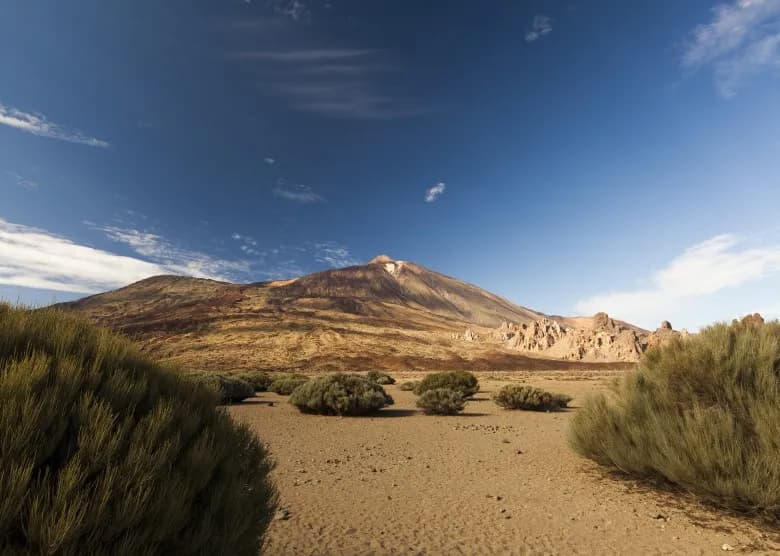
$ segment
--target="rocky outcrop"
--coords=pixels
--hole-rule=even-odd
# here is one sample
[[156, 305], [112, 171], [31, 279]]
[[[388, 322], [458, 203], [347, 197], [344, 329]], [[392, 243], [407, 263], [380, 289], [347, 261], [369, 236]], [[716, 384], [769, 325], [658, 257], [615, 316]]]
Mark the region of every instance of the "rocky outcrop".
[[467, 328], [463, 336], [463, 339], [468, 342], [474, 342], [479, 340], [479, 335], [474, 331], [470, 328]]
[[591, 319], [588, 327], [572, 326], [555, 319], [543, 318], [530, 323], [516, 324], [505, 322], [492, 334], [493, 339], [503, 343], [507, 347], [521, 351], [567, 360], [586, 361], [619, 361], [636, 362], [646, 350], [680, 334], [673, 330], [669, 321], [663, 321], [656, 331], [649, 333], [610, 318], [608, 314], [600, 312]]

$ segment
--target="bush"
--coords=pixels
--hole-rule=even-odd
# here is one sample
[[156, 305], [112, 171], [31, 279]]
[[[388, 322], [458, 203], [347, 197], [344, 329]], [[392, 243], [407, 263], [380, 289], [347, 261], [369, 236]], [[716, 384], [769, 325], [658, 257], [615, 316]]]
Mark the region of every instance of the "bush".
[[158, 366], [137, 351], [130, 342], [65, 313], [50, 310], [30, 311], [1, 307], [0, 311], [0, 554], [257, 554], [267, 527], [274, 514], [276, 493], [269, 476], [272, 465], [262, 444], [246, 426], [234, 423], [224, 411], [217, 408], [214, 392]]
[[183, 374], [188, 381], [193, 381], [208, 387], [217, 392], [221, 404], [236, 403], [254, 396], [255, 392], [254, 388], [250, 383], [235, 376], [226, 375], [205, 371], [190, 371]]
[[399, 389], [403, 391], [414, 391], [417, 387], [419, 385], [420, 381], [409, 381], [403, 383], [399, 385]]
[[775, 520], [780, 518], [780, 371], [780, 323], [715, 325], [688, 339], [674, 338], [664, 345], [647, 351], [636, 370], [616, 385], [612, 396], [600, 395], [590, 398], [574, 417], [571, 432], [571, 444], [579, 453], [600, 463], [640, 477], [674, 484], [703, 498], [733, 509], [757, 511]]
[[328, 415], [361, 415], [377, 411], [383, 407], [393, 403], [392, 398], [386, 394], [382, 386], [360, 375], [354, 374], [334, 374], [313, 379], [295, 390], [291, 396], [290, 400], [301, 412]]
[[416, 403], [417, 407], [422, 408], [425, 414], [448, 415], [453, 415], [459, 412], [463, 411], [465, 404], [463, 396], [459, 391], [448, 388], [434, 388], [436, 389], [427, 390], [419, 397]]
[[381, 385], [391, 385], [396, 383], [395, 379], [388, 374], [382, 372], [376, 371], [369, 371], [366, 376], [368, 379]]
[[306, 383], [310, 379], [302, 375], [286, 374], [277, 377], [270, 383], [268, 390], [277, 394], [288, 396], [300, 386]]
[[447, 372], [439, 372], [426, 375], [415, 388], [414, 392], [419, 396], [429, 390], [443, 388], [448, 388], [460, 392], [463, 398], [471, 397], [479, 391], [478, 379], [472, 373], [464, 371], [451, 371]]
[[266, 372], [253, 370], [238, 370], [226, 373], [227, 376], [237, 378], [247, 382], [253, 386], [254, 392], [266, 392], [272, 381], [270, 376]]
[[551, 393], [541, 389], [529, 386], [513, 385], [505, 385], [494, 398], [495, 403], [505, 409], [517, 410], [552, 411], [565, 408], [572, 399], [569, 395]]

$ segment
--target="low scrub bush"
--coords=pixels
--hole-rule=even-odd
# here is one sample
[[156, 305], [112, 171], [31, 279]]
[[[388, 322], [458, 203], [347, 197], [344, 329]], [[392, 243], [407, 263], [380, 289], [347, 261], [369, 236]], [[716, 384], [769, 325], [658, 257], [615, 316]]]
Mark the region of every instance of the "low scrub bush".
[[400, 384], [399, 389], [403, 391], [414, 391], [417, 387], [418, 386], [420, 381], [409, 381]]
[[462, 411], [465, 406], [463, 395], [459, 391], [448, 388], [435, 388], [426, 391], [417, 399], [416, 406], [424, 410], [422, 411], [427, 414], [444, 415], [453, 415]]
[[506, 385], [495, 395], [494, 400], [496, 404], [505, 409], [515, 410], [552, 411], [562, 409], [567, 407], [572, 398], [567, 395], [548, 392], [544, 390], [530, 386], [522, 385]]
[[416, 386], [414, 391], [417, 395], [421, 395], [430, 390], [442, 388], [448, 388], [460, 392], [463, 398], [471, 397], [479, 391], [479, 386], [478, 381], [475, 375], [469, 372], [463, 371], [449, 371], [427, 374]]
[[185, 379], [207, 386], [219, 394], [221, 404], [236, 403], [254, 396], [256, 390], [250, 383], [235, 376], [205, 371], [191, 371], [184, 374]]
[[271, 460], [261, 443], [246, 426], [235, 423], [224, 410], [217, 408], [215, 392], [151, 362], [128, 341], [65, 313], [52, 310], [28, 311], [0, 306], [0, 541], [0, 554], [153, 554], [256, 555], [260, 549], [265, 531], [274, 514], [277, 494], [270, 480]]
[[382, 386], [364, 376], [355, 374], [335, 374], [316, 378], [302, 385], [293, 392], [289, 401], [302, 412], [327, 415], [361, 415], [377, 411], [383, 407], [392, 404], [393, 400], [384, 390]]
[[237, 378], [247, 382], [253, 386], [255, 392], [266, 392], [272, 381], [270, 376], [265, 371], [247, 370], [239, 370], [237, 371], [231, 371], [227, 373], [227, 376]]
[[715, 325], [688, 339], [674, 339], [645, 353], [636, 370], [623, 378], [609, 396], [603, 394], [590, 398], [574, 416], [571, 431], [571, 444], [581, 454], [605, 465], [639, 477], [676, 485], [705, 499], [733, 509], [758, 512], [774, 520], [780, 519], [780, 346], [780, 325], [776, 322], [766, 324], [748, 322], [731, 325]]
[[268, 387], [268, 391], [281, 395], [289, 396], [297, 388], [310, 380], [305, 375], [293, 374], [283, 374], [274, 376], [274, 379]]
[[368, 379], [381, 385], [391, 385], [396, 383], [395, 379], [389, 375], [389, 374], [377, 371], [369, 371], [366, 376]]

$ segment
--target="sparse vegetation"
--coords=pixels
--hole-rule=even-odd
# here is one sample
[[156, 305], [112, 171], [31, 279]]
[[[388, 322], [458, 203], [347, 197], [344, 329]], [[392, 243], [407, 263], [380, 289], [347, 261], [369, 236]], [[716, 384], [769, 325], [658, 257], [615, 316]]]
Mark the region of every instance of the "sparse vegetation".
[[469, 372], [463, 371], [449, 371], [428, 374], [416, 385], [414, 391], [418, 396], [424, 394], [426, 391], [441, 388], [448, 388], [460, 392], [463, 398], [471, 397], [479, 391], [479, 386], [478, 381], [475, 375]]
[[294, 374], [284, 374], [273, 377], [275, 378], [268, 387], [268, 391], [281, 395], [289, 396], [300, 386], [309, 380], [307, 376]]
[[205, 371], [188, 371], [183, 375], [186, 379], [206, 386], [217, 392], [220, 398], [220, 404], [236, 403], [254, 396], [256, 390], [250, 383], [235, 376]]
[[616, 385], [612, 396], [600, 395], [591, 398], [574, 417], [571, 432], [571, 443], [578, 452], [602, 464], [642, 478], [657, 480], [676, 485], [703, 498], [733, 509], [759, 512], [775, 520], [780, 519], [780, 386], [780, 324], [743, 322], [732, 325], [715, 325], [688, 339], [675, 339], [646, 353], [636, 370]]
[[272, 465], [262, 444], [246, 426], [237, 424], [217, 406], [214, 392], [157, 365], [139, 353], [129, 341], [64, 313], [51, 310], [30, 311], [0, 306], [0, 530], [0, 554], [258, 554], [265, 531], [275, 511], [276, 493], [269, 476]]
[[465, 404], [463, 396], [460, 391], [454, 390], [450, 388], [435, 388], [425, 391], [417, 400], [416, 405], [423, 410], [425, 414], [446, 415], [453, 415], [464, 410]]
[[368, 379], [381, 385], [391, 385], [396, 383], [395, 379], [389, 375], [389, 374], [377, 371], [369, 371], [366, 375]]
[[417, 387], [419, 385], [420, 381], [409, 381], [400, 384], [399, 389], [403, 391], [414, 391]]
[[505, 409], [516, 410], [549, 411], [553, 411], [565, 408], [572, 399], [569, 395], [554, 393], [530, 386], [524, 385], [506, 385], [495, 395], [494, 400], [496, 404]]
[[353, 374], [336, 374], [316, 378], [302, 385], [293, 392], [290, 398], [290, 402], [303, 412], [327, 415], [361, 415], [377, 411], [383, 407], [393, 403], [392, 398], [386, 393], [381, 385], [361, 375]]
[[272, 381], [271, 377], [265, 371], [247, 370], [239, 370], [237, 371], [231, 371], [227, 373], [227, 376], [233, 377], [250, 383], [253, 387], [255, 392], [266, 392]]

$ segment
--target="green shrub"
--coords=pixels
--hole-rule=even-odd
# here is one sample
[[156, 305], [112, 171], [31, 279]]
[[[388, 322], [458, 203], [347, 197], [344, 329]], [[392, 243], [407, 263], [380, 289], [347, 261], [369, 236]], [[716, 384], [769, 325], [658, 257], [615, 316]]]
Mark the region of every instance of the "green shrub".
[[296, 389], [303, 384], [305, 384], [309, 379], [303, 375], [285, 374], [274, 378], [268, 388], [269, 391], [282, 395], [288, 396]]
[[327, 415], [361, 415], [374, 412], [387, 405], [391, 405], [393, 401], [380, 385], [364, 376], [355, 374], [335, 374], [316, 378], [306, 383], [295, 390], [290, 397], [290, 402], [303, 412]]
[[423, 410], [425, 414], [448, 415], [453, 415], [459, 412], [463, 411], [465, 404], [463, 396], [460, 391], [454, 390], [450, 388], [437, 388], [426, 390], [417, 400], [416, 405]]
[[205, 371], [188, 371], [183, 376], [188, 380], [196, 382], [206, 386], [217, 392], [220, 398], [220, 403], [225, 404], [232, 403], [236, 403], [255, 395], [255, 389], [250, 383], [235, 376], [227, 375]]
[[275, 509], [276, 494], [269, 475], [272, 465], [262, 444], [247, 427], [233, 422], [227, 413], [217, 407], [214, 392], [156, 365], [136, 350], [129, 341], [62, 312], [12, 309], [0, 308], [0, 532], [0, 554], [246, 554], [256, 555]]
[[498, 392], [494, 398], [495, 403], [505, 409], [517, 410], [552, 411], [565, 408], [572, 399], [569, 395], [553, 393], [534, 387], [522, 385], [506, 385]]
[[271, 377], [265, 371], [247, 370], [238, 370], [236, 371], [231, 371], [225, 374], [230, 377], [238, 378], [251, 384], [255, 392], [266, 392], [272, 381]]
[[366, 376], [368, 379], [381, 385], [391, 385], [396, 383], [395, 379], [389, 375], [389, 374], [377, 371], [369, 371]]
[[464, 399], [470, 397], [479, 391], [478, 379], [472, 373], [464, 371], [450, 371], [446, 372], [439, 372], [426, 375], [415, 388], [414, 392], [419, 396], [429, 390], [441, 388], [448, 388], [460, 392]]
[[756, 511], [776, 520], [780, 517], [780, 344], [780, 323], [715, 325], [688, 339], [670, 339], [665, 345], [647, 351], [636, 371], [624, 377], [610, 396], [600, 395], [590, 398], [574, 416], [571, 431], [571, 444], [579, 453], [600, 463], [640, 477], [674, 484], [705, 499], [733, 509]]
[[420, 381], [409, 381], [400, 384], [399, 389], [403, 391], [414, 391], [417, 387], [419, 385]]

